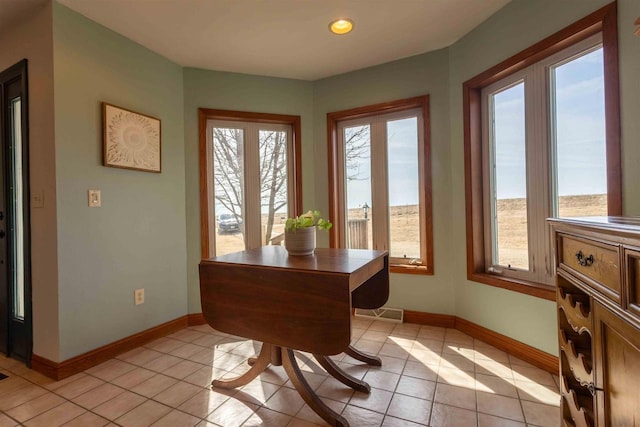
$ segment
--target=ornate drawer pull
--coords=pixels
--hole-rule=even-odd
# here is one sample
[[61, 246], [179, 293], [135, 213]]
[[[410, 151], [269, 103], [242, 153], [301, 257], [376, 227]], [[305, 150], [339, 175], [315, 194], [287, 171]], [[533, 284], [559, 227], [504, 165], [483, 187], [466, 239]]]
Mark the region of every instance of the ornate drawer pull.
[[604, 391], [604, 389], [596, 387], [594, 383], [592, 382], [587, 385], [588, 392], [589, 391], [592, 396], [595, 396], [596, 392], [599, 391]]
[[588, 266], [592, 265], [594, 261], [594, 257], [592, 253], [587, 257], [585, 259], [583, 252], [579, 250], [576, 254], [576, 258], [580, 266]]

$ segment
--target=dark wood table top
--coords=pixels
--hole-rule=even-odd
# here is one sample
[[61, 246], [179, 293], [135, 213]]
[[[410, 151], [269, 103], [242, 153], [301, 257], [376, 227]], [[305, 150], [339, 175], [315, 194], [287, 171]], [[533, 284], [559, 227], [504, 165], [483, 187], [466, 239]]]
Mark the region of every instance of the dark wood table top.
[[281, 246], [264, 246], [259, 248], [219, 256], [201, 261], [204, 263], [239, 265], [255, 268], [282, 269], [327, 275], [341, 275], [349, 277], [349, 287], [352, 291], [384, 267], [384, 260], [388, 253], [387, 251], [364, 250], [358, 249], [316, 248], [315, 254], [307, 256], [289, 256], [285, 248]]

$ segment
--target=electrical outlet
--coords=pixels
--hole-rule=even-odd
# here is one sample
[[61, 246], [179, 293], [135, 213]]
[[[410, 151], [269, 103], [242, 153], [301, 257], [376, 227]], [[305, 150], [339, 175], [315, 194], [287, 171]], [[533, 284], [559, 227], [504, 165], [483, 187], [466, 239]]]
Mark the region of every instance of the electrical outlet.
[[145, 296], [144, 295], [144, 289], [138, 289], [134, 291], [134, 303], [135, 305], [139, 305], [144, 303]]

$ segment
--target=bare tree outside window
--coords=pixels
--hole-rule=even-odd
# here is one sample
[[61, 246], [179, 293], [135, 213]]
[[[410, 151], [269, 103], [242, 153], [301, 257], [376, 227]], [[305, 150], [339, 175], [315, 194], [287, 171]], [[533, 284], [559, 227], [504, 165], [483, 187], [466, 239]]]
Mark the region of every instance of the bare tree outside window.
[[363, 124], [344, 128], [344, 171], [346, 180], [345, 195], [347, 200], [346, 223], [347, 229], [346, 233], [347, 247], [355, 249], [365, 249], [373, 247], [370, 238], [369, 228], [372, 223], [365, 218], [362, 206], [369, 206], [371, 202], [371, 168], [370, 164], [371, 152], [371, 143], [370, 132], [371, 128], [369, 124]]
[[299, 116], [199, 108], [200, 192], [202, 258], [222, 256], [267, 245], [280, 245], [284, 239], [284, 230], [287, 217], [299, 214], [302, 209], [300, 197], [301, 191], [301, 172], [296, 160], [300, 160], [301, 129]]
[[[243, 222], [243, 195], [244, 181], [243, 164], [244, 138], [243, 129], [213, 127], [215, 198], [216, 204], [231, 214], [242, 228]], [[269, 130], [259, 130], [261, 212], [264, 219], [264, 241], [267, 242], [271, 239], [278, 212], [287, 212], [287, 133], [283, 131]], [[360, 162], [369, 158], [369, 126], [359, 126], [349, 129], [345, 146], [345, 152], [348, 169], [348, 180], [362, 180], [370, 178], [361, 172]]]
[[215, 197], [216, 201], [235, 217], [238, 223], [242, 223], [242, 210], [244, 182], [243, 165], [243, 129], [215, 128], [213, 130], [214, 165]]
[[[264, 237], [264, 242], [268, 242], [271, 238], [277, 213], [282, 212], [286, 217], [288, 200], [287, 171], [287, 132], [275, 130], [260, 130], [258, 134], [260, 166], [260, 204]], [[213, 128], [215, 198], [216, 204], [220, 210], [228, 211], [235, 218], [246, 244], [246, 236], [244, 232], [243, 204], [244, 174], [243, 168], [244, 136], [242, 129], [222, 128]]]
[[283, 131], [274, 131], [260, 130], [259, 135], [260, 164], [261, 202], [261, 210], [263, 217], [266, 215], [266, 224], [264, 224], [264, 241], [267, 242], [271, 239], [276, 212], [285, 212], [286, 217], [286, 209], [288, 201], [287, 194], [287, 134]]
[[[386, 249], [390, 255], [390, 264], [397, 271], [407, 272], [406, 266], [414, 272], [431, 273], [432, 255], [431, 195], [429, 155], [429, 96], [411, 98], [327, 113], [328, 150], [331, 154], [329, 183], [330, 193], [330, 214], [335, 226], [331, 234], [331, 243], [337, 247], [355, 249]], [[404, 242], [410, 242], [412, 246], [407, 248]]]
[[362, 125], [364, 126], [351, 127], [345, 129], [345, 161], [347, 168], [347, 181], [368, 179], [368, 176], [361, 176], [361, 160], [368, 159], [370, 156], [370, 149], [369, 145], [370, 141], [370, 125]]

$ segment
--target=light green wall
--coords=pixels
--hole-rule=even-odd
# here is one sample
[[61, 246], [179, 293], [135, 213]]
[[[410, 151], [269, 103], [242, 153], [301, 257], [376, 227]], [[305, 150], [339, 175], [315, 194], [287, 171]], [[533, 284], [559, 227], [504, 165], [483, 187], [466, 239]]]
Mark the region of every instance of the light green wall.
[[[449, 262], [452, 249], [449, 237], [451, 231], [449, 190], [451, 179], [450, 173], [449, 124], [448, 51], [445, 49], [321, 80], [314, 82], [314, 134], [316, 165], [315, 204], [321, 211], [328, 211], [328, 183], [326, 114], [330, 112], [428, 94], [430, 99], [431, 137], [434, 234], [434, 258], [435, 276], [405, 275], [392, 274], [388, 306], [428, 312], [455, 314], [453, 287], [451, 285], [451, 271], [454, 266]], [[328, 238], [319, 232], [319, 241], [326, 245]]]
[[44, 4], [31, 15], [20, 21], [14, 21], [11, 25], [0, 29], [0, 70], [4, 70], [25, 58], [28, 60], [29, 126], [29, 142], [30, 186], [32, 194], [43, 194], [44, 204], [41, 208], [31, 207], [31, 255], [32, 301], [33, 312], [38, 314], [33, 317], [34, 353], [52, 360], [58, 357], [59, 350], [58, 305], [50, 303], [56, 300], [58, 295], [56, 205], [54, 130], [53, 46], [52, 39], [52, 13], [51, 4]]
[[[602, 0], [569, 1], [561, 2], [550, 0], [512, 0], [511, 2], [455, 44], [446, 49], [318, 81], [314, 85], [314, 111], [316, 158], [326, 158], [325, 112], [333, 111], [427, 93], [431, 95], [435, 253], [435, 275], [431, 277], [393, 275], [389, 305], [422, 311], [454, 314], [550, 353], [557, 354], [555, 303], [466, 280], [466, 246], [462, 109], [462, 86], [463, 82], [608, 3]], [[640, 79], [640, 42], [633, 34], [633, 20], [640, 15], [640, 2], [633, 0], [619, 0], [621, 102], [622, 110], [624, 211], [626, 215], [638, 214], [640, 210], [640, 196], [634, 164], [640, 156], [640, 145], [636, 143], [640, 132]], [[326, 163], [316, 165], [315, 197], [317, 206], [327, 209]]]
[[313, 146], [312, 83], [304, 81], [186, 68], [184, 72], [184, 133], [186, 166], [187, 246], [188, 270], [188, 291], [189, 313], [201, 313], [198, 271], [198, 264], [201, 258], [200, 229], [198, 126], [198, 108], [208, 108], [301, 116], [301, 127], [302, 162], [303, 208], [308, 209], [313, 207], [313, 189], [314, 169], [318, 161], [313, 158]]
[[[327, 183], [326, 112], [426, 94], [430, 94], [435, 264], [435, 276], [392, 275], [391, 295], [388, 305], [426, 312], [454, 314], [554, 354], [557, 346], [554, 303], [466, 280], [463, 153], [462, 148], [462, 82], [600, 7], [605, 1], [514, 0], [450, 48], [312, 82], [182, 68], [57, 4], [53, 5], [53, 40], [55, 103], [55, 186], [51, 191], [57, 204], [57, 234], [60, 342], [59, 361], [185, 314], [200, 311], [197, 267], [200, 255], [197, 111], [198, 107], [302, 115], [303, 190], [305, 208], [328, 210]], [[161, 175], [101, 167], [101, 100], [162, 118], [163, 168]], [[632, 35], [634, 18], [640, 15], [640, 1], [619, 0], [624, 206], [626, 214], [640, 214], [640, 198], [635, 163], [640, 156], [640, 79], [640, 39]], [[101, 188], [104, 207], [90, 210], [86, 205], [86, 189]], [[143, 306], [133, 307], [132, 292], [137, 287], [145, 287], [148, 299]], [[319, 234], [320, 245], [327, 245], [327, 236]], [[47, 152], [41, 147], [35, 157]], [[38, 337], [36, 347], [45, 339]]]
[[[60, 329], [60, 360], [63, 360], [187, 314], [186, 265], [184, 122], [182, 68], [154, 53], [54, 2], [53, 9], [56, 166]], [[102, 153], [101, 101], [161, 118], [162, 146], [162, 170], [161, 174], [102, 167]], [[101, 189], [102, 208], [88, 208], [87, 189]], [[144, 288], [146, 300], [143, 305], [133, 306], [133, 293], [136, 288]]]
[[[472, 77], [539, 41], [608, 3], [601, 0], [568, 1], [538, 0], [534, 2], [526, 0], [513, 0], [450, 48], [450, 96], [451, 150], [452, 239], [453, 244], [461, 249], [465, 247], [465, 213], [462, 102], [462, 83]], [[468, 281], [464, 268], [453, 270], [453, 281], [456, 293], [456, 311], [459, 316], [498, 332], [553, 354], [557, 354], [556, 314], [554, 303], [512, 292]], [[623, 118], [640, 114], [637, 99], [640, 95], [638, 88], [638, 77], [639, 40], [626, 36], [634, 31], [628, 15], [639, 16], [637, 0], [619, 0], [619, 31], [622, 35], [620, 43], [620, 51], [622, 68], [621, 76], [628, 78], [622, 84]], [[628, 159], [629, 167], [624, 167], [623, 178], [626, 214], [638, 213], [639, 206], [636, 170]], [[634, 160], [639, 158], [637, 139], [640, 134], [637, 127], [632, 131], [628, 124], [624, 124], [623, 153], [635, 152]], [[458, 265], [465, 265], [465, 251], [452, 251], [453, 262]], [[635, 74], [629, 71], [635, 64]], [[635, 107], [630, 106], [631, 102], [636, 102]]]

